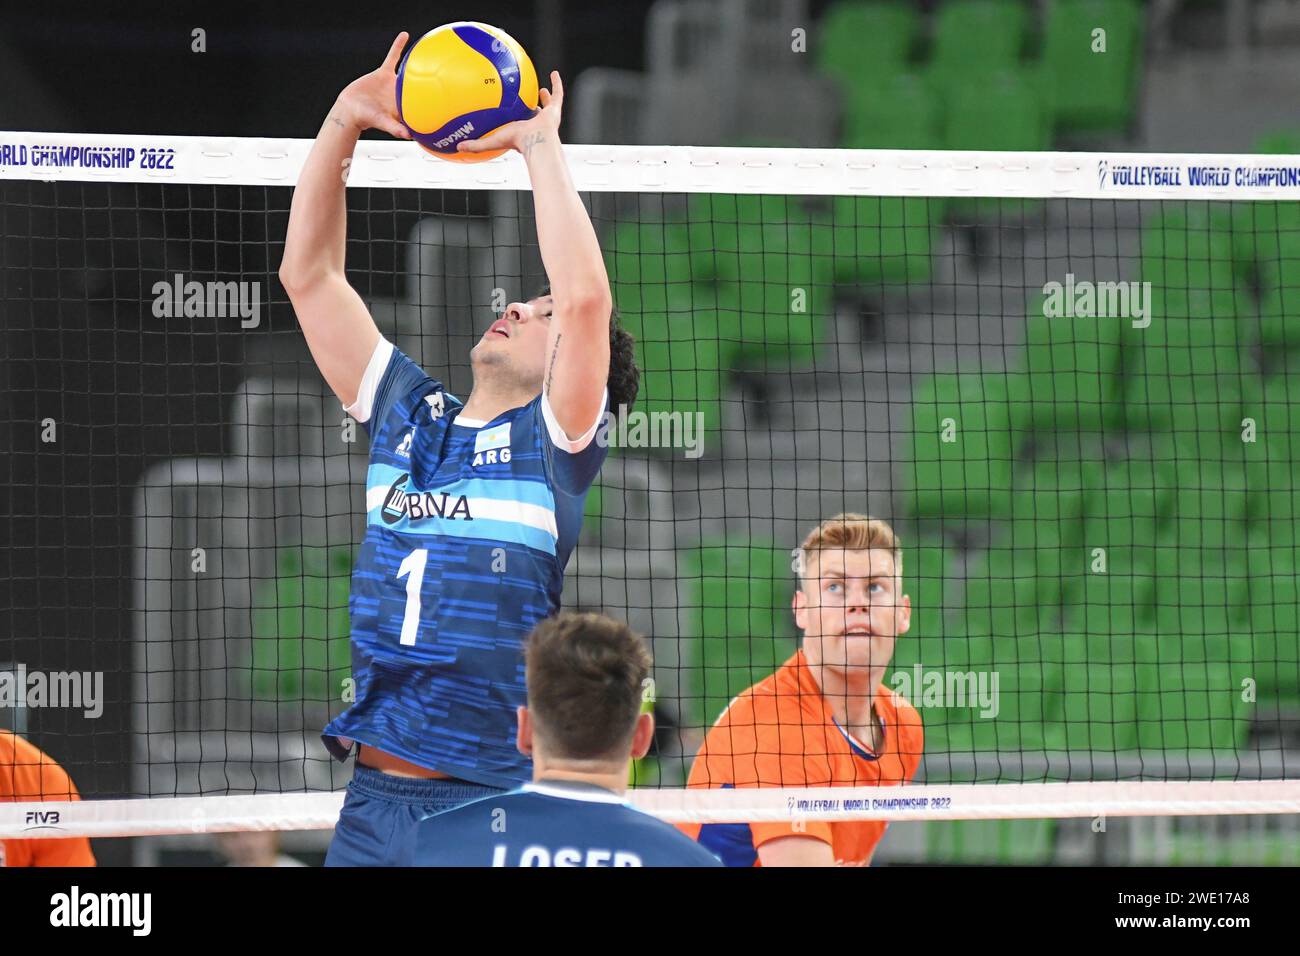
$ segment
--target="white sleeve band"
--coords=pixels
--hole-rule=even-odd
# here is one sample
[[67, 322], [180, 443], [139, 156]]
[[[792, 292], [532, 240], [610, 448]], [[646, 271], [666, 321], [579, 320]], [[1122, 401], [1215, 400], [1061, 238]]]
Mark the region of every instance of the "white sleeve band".
[[368, 421], [372, 413], [376, 392], [393, 353], [393, 344], [381, 335], [377, 343], [363, 375], [356, 399], [351, 405], [344, 405], [342, 409], [359, 423], [364, 423]]
[[584, 450], [592, 441], [604, 416], [608, 398], [607, 387], [603, 393], [600, 410], [595, 420], [588, 430], [577, 439], [569, 439], [558, 422], [551, 406], [547, 394], [543, 391], [541, 402], [542, 413], [552, 442], [561, 449], [575, 454]]

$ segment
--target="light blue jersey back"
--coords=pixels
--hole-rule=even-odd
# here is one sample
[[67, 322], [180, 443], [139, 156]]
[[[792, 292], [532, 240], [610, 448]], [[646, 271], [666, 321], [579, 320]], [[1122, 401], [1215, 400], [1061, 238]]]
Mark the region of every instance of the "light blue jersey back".
[[543, 867], [717, 867], [722, 865], [709, 851], [671, 825], [633, 808], [615, 793], [589, 784], [549, 781], [527, 785], [515, 791], [481, 799], [425, 819], [418, 827], [413, 866]]
[[[462, 404], [406, 356], [382, 341], [375, 357], [370, 413], [365, 422], [371, 441], [366, 497], [367, 529], [353, 576], [350, 603], [354, 705], [325, 728], [324, 742], [342, 760], [355, 741], [464, 780], [500, 787], [515, 786], [530, 778], [530, 763], [515, 748], [516, 707], [526, 702], [521, 642], [536, 624], [558, 610], [564, 569], [579, 535], [585, 496], [607, 454], [603, 442], [592, 441], [574, 454], [555, 444], [564, 433], [548, 429], [541, 396], [486, 423], [459, 424]], [[378, 363], [391, 352], [380, 376]]]

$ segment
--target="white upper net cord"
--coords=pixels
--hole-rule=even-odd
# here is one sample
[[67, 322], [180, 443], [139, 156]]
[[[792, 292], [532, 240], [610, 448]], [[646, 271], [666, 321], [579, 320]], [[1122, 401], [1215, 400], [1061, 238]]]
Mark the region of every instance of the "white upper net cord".
[[[568, 145], [565, 149], [575, 186], [581, 192], [776, 194], [1032, 198], [1259, 200], [1300, 199], [1300, 155], [816, 149], [665, 146]], [[0, 179], [18, 180], [293, 186], [314, 141], [307, 139], [114, 135], [0, 131]], [[360, 140], [346, 172], [349, 187], [490, 190], [529, 190], [524, 161], [513, 152], [480, 164], [456, 164], [434, 158], [410, 141]]]
[[[671, 823], [751, 823], [804, 821], [1021, 819], [1300, 813], [1300, 780], [1176, 782], [1154, 781], [745, 789], [635, 789], [626, 797], [632, 805]], [[336, 824], [345, 794], [340, 792], [318, 793], [0, 803], [0, 838], [122, 837], [260, 830], [294, 831], [330, 829]]]

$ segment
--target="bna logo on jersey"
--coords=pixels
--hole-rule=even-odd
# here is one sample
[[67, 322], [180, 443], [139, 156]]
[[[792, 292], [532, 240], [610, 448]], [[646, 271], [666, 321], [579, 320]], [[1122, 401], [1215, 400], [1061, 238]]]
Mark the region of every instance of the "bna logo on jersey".
[[406, 517], [412, 522], [435, 518], [473, 520], [467, 498], [464, 494], [453, 497], [449, 492], [408, 492], [409, 473], [400, 476], [387, 490], [381, 512], [382, 521], [391, 526]]
[[405, 489], [409, 478], [409, 473], [404, 473], [391, 485], [386, 495], [381, 511], [381, 517], [385, 523], [392, 524], [400, 520], [406, 513], [407, 506]]

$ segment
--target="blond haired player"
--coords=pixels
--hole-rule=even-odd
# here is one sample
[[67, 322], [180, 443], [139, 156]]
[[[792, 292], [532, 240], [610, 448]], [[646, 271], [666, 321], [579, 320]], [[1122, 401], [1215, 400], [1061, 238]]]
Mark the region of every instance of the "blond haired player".
[[[917, 710], [882, 683], [898, 637], [910, 628], [911, 600], [903, 593], [901, 553], [897, 537], [885, 522], [846, 512], [819, 524], [802, 543], [799, 587], [792, 599], [793, 618], [803, 634], [802, 648], [773, 674], [735, 698], [708, 733], [691, 769], [689, 788], [796, 787], [897, 785], [911, 780], [919, 766], [924, 738]], [[731, 866], [806, 866], [867, 865], [887, 826], [884, 821], [800, 822], [685, 825], [681, 827]]]

